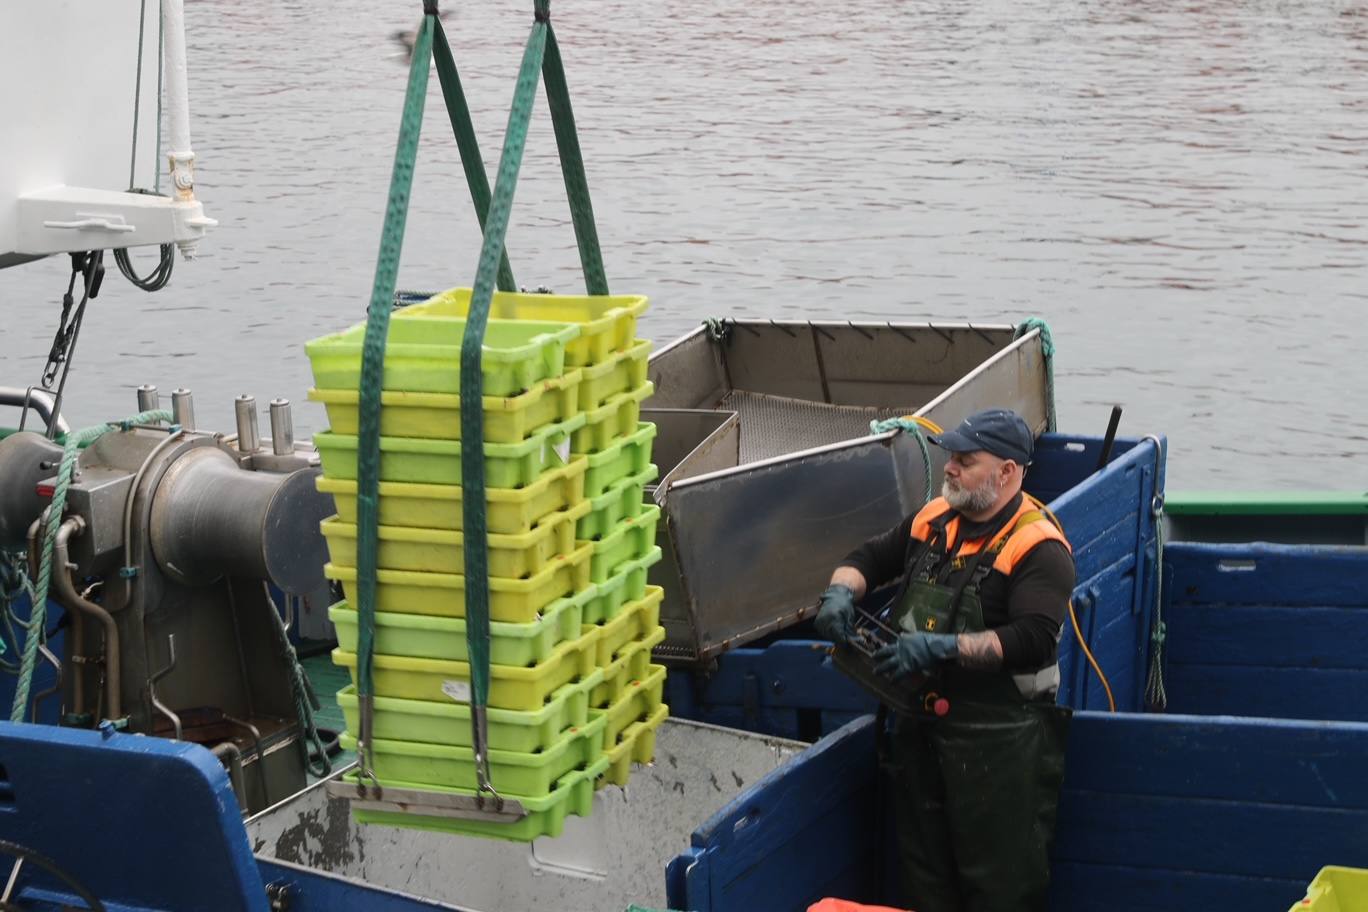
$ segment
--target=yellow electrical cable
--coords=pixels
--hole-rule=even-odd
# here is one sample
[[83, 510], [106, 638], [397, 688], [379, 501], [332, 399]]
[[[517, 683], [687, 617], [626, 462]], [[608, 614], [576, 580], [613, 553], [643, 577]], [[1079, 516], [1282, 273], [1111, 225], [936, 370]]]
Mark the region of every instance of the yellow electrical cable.
[[1116, 709], [1114, 698], [1107, 679], [1089, 648], [1082, 634], [1073, 605], [1072, 600], [1069, 601], [1069, 612], [1076, 638], [1090, 665], [1096, 673], [1104, 688], [1108, 701], [1110, 712], [1115, 713]]
[[[1097, 675], [1103, 686], [1108, 700], [1109, 712], [1116, 712], [1115, 701], [1108, 681], [1099, 664], [1090, 650], [1078, 622], [1072, 600], [1070, 600], [1068, 607], [1071, 621], [1077, 640], [1089, 663]], [[1062, 524], [1049, 508], [1042, 502], [1030, 494], [1024, 495], [1058, 528], [1062, 531]]]

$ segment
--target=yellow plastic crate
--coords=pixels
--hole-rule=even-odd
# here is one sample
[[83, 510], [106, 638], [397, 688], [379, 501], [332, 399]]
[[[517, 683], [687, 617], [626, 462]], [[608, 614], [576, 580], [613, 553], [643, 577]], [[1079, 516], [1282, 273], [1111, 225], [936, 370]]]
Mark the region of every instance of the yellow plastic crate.
[[[588, 720], [589, 693], [603, 678], [602, 669], [596, 669], [584, 678], [558, 688], [541, 707], [533, 711], [487, 710], [488, 743], [491, 748], [520, 752], [534, 752], [547, 749], [570, 727], [584, 724]], [[444, 696], [441, 701], [412, 700], [375, 696], [373, 700], [372, 722], [374, 738], [469, 747], [472, 743], [469, 704], [456, 703]], [[359, 731], [359, 707], [355, 685], [349, 685], [337, 693], [336, 698], [350, 732]], [[612, 726], [618, 721], [610, 709], [608, 725]]]
[[[564, 421], [579, 413], [580, 370], [572, 370], [559, 377], [538, 382], [522, 394], [510, 397], [483, 396], [483, 440], [489, 443], [518, 443], [545, 425]], [[460, 396], [451, 394], [393, 391], [381, 393], [380, 435], [394, 437], [459, 440], [461, 436], [460, 417]], [[310, 388], [308, 399], [324, 404], [331, 430], [337, 434], [359, 434], [359, 392], [355, 389], [328, 389]]]
[[604, 582], [595, 584], [595, 595], [585, 604], [584, 623], [603, 624], [616, 617], [625, 605], [645, 597], [649, 569], [663, 558], [663, 553], [659, 546], [654, 546], [644, 556], [620, 564]]
[[596, 583], [605, 582], [621, 564], [646, 556], [655, 547], [657, 526], [661, 513], [660, 507], [652, 504], [643, 507], [638, 516], [625, 518], [612, 530], [594, 543], [594, 551], [591, 563], [591, 580]]
[[[581, 334], [578, 324], [561, 322], [489, 321], [483, 340], [481, 364], [483, 395], [504, 397], [517, 395], [544, 380], [564, 374], [566, 345]], [[390, 319], [382, 375], [382, 390], [458, 394], [464, 319], [401, 317], [397, 315]], [[359, 389], [366, 323], [360, 323], [346, 330], [306, 342], [305, 351], [310, 360], [315, 386], [324, 389]]]
[[[522, 442], [511, 444], [484, 444], [485, 483], [488, 488], [519, 488], [532, 484], [545, 471], [561, 468], [570, 462], [570, 434], [584, 423], [585, 415], [579, 414], [565, 421], [544, 426]], [[380, 481], [454, 485], [461, 485], [461, 458], [463, 443], [459, 441], [381, 436], [379, 442], [380, 456], [379, 475]], [[335, 478], [357, 479], [358, 437], [326, 431], [314, 434], [313, 443], [319, 453], [324, 475]], [[594, 464], [590, 456], [590, 471]]]
[[[529, 531], [545, 517], [583, 500], [583, 483], [588, 464], [588, 457], [573, 457], [567, 466], [545, 472], [526, 487], [515, 489], [486, 488], [486, 523], [489, 533], [515, 535]], [[378, 487], [379, 524], [383, 525], [460, 531], [463, 527], [462, 487], [458, 485], [439, 485], [381, 481]], [[319, 491], [333, 496], [339, 520], [353, 524], [357, 522], [356, 498], [357, 484], [355, 480], [318, 476], [316, 484]], [[589, 538], [580, 532], [584, 522], [593, 519], [592, 511], [577, 523], [576, 538]]]
[[631, 680], [618, 699], [603, 709], [594, 711], [603, 713], [608, 721], [603, 735], [605, 745], [616, 745], [620, 735], [633, 723], [650, 717], [662, 705], [664, 685], [668, 669], [659, 665], [649, 665], [645, 677]]
[[596, 453], [608, 448], [619, 439], [637, 431], [642, 404], [654, 391], [654, 386], [650, 381], [634, 389], [611, 396], [603, 405], [585, 412], [586, 424], [572, 434], [572, 453]]
[[[514, 752], [493, 748], [488, 751], [490, 782], [497, 791], [528, 796], [543, 796], [549, 794], [557, 780], [577, 768], [586, 767], [605, 752], [603, 733], [607, 719], [600, 714], [562, 734], [559, 740], [545, 750], [537, 753]], [[474, 748], [392, 740], [375, 737], [372, 746], [373, 770], [381, 780], [400, 780], [421, 785], [475, 789], [477, 784]], [[342, 749], [356, 751], [357, 743], [352, 733], [343, 733], [340, 739]]]
[[[614, 482], [601, 494], [590, 500], [591, 512], [578, 522], [576, 534], [579, 540], [596, 540], [604, 535], [625, 518], [637, 516], [647, 501], [644, 488], [658, 477], [658, 466], [648, 465], [643, 471]], [[576, 457], [585, 459], [587, 464], [587, 457]]]
[[[489, 604], [491, 621], [514, 623], [534, 623], [551, 602], [592, 587], [588, 573], [593, 544], [584, 543], [569, 555], [556, 557], [539, 573], [528, 579], [489, 578], [490, 595]], [[410, 613], [443, 617], [465, 617], [465, 579], [462, 575], [399, 571], [377, 570], [376, 612]], [[357, 570], [329, 563], [324, 566], [324, 577], [342, 582], [349, 593], [357, 578]], [[589, 623], [596, 623], [602, 613], [597, 607]], [[590, 618], [588, 602], [585, 616]]]
[[[611, 663], [603, 667], [604, 675], [603, 681], [592, 690], [590, 696], [590, 707], [596, 709], [608, 706], [620, 699], [626, 693], [631, 682], [645, 677], [649, 671], [652, 648], [664, 641], [665, 631], [663, 627], [657, 627], [643, 638], [630, 642], [621, 648]], [[584, 630], [599, 629], [591, 625]]]
[[[566, 364], [573, 366], [597, 364], [610, 357], [612, 353], [629, 347], [635, 336], [637, 318], [647, 309], [647, 299], [642, 296], [578, 296], [496, 292], [491, 302], [490, 317], [502, 320], [526, 320], [574, 323], [579, 325], [580, 334], [566, 344]], [[397, 313], [394, 319], [407, 319], [412, 316], [445, 315], [463, 317], [468, 315], [472, 289], [456, 288], [437, 295], [425, 302], [411, 306]]]
[[1324, 866], [1308, 887], [1306, 897], [1291, 907], [1290, 912], [1357, 912], [1368, 908], [1368, 869], [1353, 868], [1338, 866]]
[[638, 388], [647, 382], [648, 361], [652, 346], [648, 340], [636, 340], [631, 346], [612, 355], [602, 362], [582, 367], [582, 381], [580, 389], [580, 407], [587, 410], [599, 407], [614, 395]]
[[[546, 796], [527, 796], [512, 794], [508, 796], [517, 799], [528, 813], [525, 817], [513, 822], [490, 821], [426, 815], [407, 812], [353, 810], [353, 817], [360, 823], [373, 824], [526, 842], [542, 837], [556, 837], [563, 831], [565, 817], [570, 814], [588, 817], [593, 807], [594, 782], [608, 769], [610, 759], [604, 754], [586, 769], [570, 772], [557, 782], [554, 790]], [[381, 779], [382, 788], [420, 789], [475, 797], [475, 790], [447, 788]], [[358, 772], [352, 770], [343, 777], [344, 781], [356, 783]]]
[[610, 761], [610, 765], [596, 785], [607, 784], [626, 786], [630, 777], [632, 763], [649, 764], [654, 758], [656, 733], [661, 724], [668, 716], [668, 705], [661, 704], [648, 718], [631, 723], [621, 735], [617, 744], [607, 749], [606, 754]]
[[[514, 579], [528, 578], [543, 570], [555, 556], [571, 553], [575, 547], [574, 534], [577, 520], [589, 512], [589, 502], [581, 501], [574, 506], [548, 516], [527, 532], [516, 535], [491, 534], [487, 536], [488, 572], [490, 576]], [[464, 574], [464, 536], [462, 532], [381, 524], [377, 533], [377, 562], [380, 569], [457, 574]], [[321, 522], [320, 527], [328, 543], [329, 555], [334, 564], [341, 567], [356, 567], [357, 526], [333, 517]]]
[[659, 626], [659, 616], [664, 593], [663, 588], [656, 586], [647, 586], [644, 597], [627, 605], [612, 620], [599, 625], [601, 630], [597, 648], [597, 665], [604, 666], [611, 664], [615, 655], [629, 643], [644, 638]]
[[[526, 624], [490, 623], [490, 662], [499, 665], [530, 667], [547, 659], [557, 645], [581, 635], [583, 605], [592, 589], [551, 603], [536, 622]], [[375, 616], [374, 651], [380, 654], [468, 662], [467, 626], [463, 619], [401, 613], [377, 612]], [[346, 652], [355, 652], [358, 638], [358, 612], [344, 601], [329, 607], [329, 616], [336, 627], [339, 646]], [[621, 634], [615, 629], [613, 635], [616, 640]]]
[[605, 492], [612, 484], [625, 478], [645, 472], [651, 464], [651, 449], [657, 430], [655, 424], [642, 422], [633, 433], [614, 442], [607, 448], [596, 453], [587, 454], [588, 466], [585, 477], [585, 496], [592, 499]]
[[[595, 668], [597, 627], [590, 626], [576, 639], [562, 643], [543, 661], [532, 667], [519, 667], [491, 664], [488, 706], [503, 709], [529, 711], [541, 708], [554, 691], [577, 678], [590, 674]], [[469, 663], [376, 654], [371, 661], [375, 695], [405, 699], [439, 701], [445, 698], [468, 703], [470, 672]], [[357, 683], [357, 655], [338, 648], [332, 654], [334, 664], [345, 667], [352, 676], [353, 685]]]

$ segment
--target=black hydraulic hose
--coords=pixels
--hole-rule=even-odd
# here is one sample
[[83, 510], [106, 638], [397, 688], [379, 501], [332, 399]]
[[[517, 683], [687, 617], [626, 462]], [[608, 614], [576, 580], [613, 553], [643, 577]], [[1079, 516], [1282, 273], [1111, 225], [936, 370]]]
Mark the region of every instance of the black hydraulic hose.
[[[0, 840], [0, 854], [9, 854], [23, 862], [31, 863], [51, 875], [73, 891], [80, 900], [93, 912], [106, 912], [101, 901], [71, 875], [52, 860], [32, 849], [6, 840]], [[22, 912], [22, 907], [5, 899], [0, 901], [0, 910], [12, 910]]]
[[114, 249], [114, 258], [120, 271], [133, 285], [147, 292], [154, 292], [164, 288], [171, 278], [174, 264], [174, 245], [164, 243], [160, 248], [160, 257], [157, 267], [145, 278], [137, 276], [129, 257], [127, 248]]

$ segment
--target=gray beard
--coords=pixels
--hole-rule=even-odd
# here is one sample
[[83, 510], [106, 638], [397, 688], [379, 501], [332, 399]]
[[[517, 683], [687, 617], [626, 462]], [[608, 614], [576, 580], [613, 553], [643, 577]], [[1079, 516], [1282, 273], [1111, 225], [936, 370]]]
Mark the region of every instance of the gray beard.
[[999, 489], [994, 478], [990, 476], [979, 488], [970, 490], [962, 488], [952, 489], [948, 479], [943, 482], [942, 495], [953, 509], [963, 513], [982, 513], [993, 506], [999, 493]]

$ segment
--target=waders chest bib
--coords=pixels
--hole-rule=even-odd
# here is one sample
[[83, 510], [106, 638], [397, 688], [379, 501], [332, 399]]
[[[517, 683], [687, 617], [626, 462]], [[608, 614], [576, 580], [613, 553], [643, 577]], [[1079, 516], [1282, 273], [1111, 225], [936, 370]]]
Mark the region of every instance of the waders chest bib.
[[[950, 665], [937, 683], [951, 699], [951, 712], [943, 719], [899, 717], [893, 730], [891, 760], [905, 905], [923, 912], [1016, 912], [1045, 909], [1051, 844], [1062, 777], [1069, 712], [1049, 699], [1026, 699], [1008, 672], [976, 672]], [[933, 535], [912, 563], [893, 618], [902, 631], [928, 633], [974, 633], [986, 630], [979, 588], [1011, 536], [1040, 517], [1017, 514], [987, 537], [989, 544], [963, 559], [936, 550], [937, 540], [945, 541], [944, 521], [933, 524]], [[958, 586], [944, 585], [946, 570], [968, 570]], [[1011, 523], [1011, 533], [999, 535]]]

